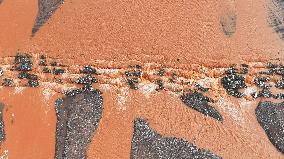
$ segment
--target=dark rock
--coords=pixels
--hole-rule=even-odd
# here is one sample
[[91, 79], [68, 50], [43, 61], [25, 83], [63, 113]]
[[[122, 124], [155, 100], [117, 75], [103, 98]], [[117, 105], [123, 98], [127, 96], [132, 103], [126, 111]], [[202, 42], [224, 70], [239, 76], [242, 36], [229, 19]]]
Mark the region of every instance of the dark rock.
[[255, 110], [255, 112], [257, 120], [261, 126], [264, 130], [272, 144], [281, 152], [284, 154], [284, 106], [284, 102], [280, 103], [273, 103], [269, 101], [265, 102], [260, 102]]
[[150, 127], [148, 123], [144, 120], [139, 118], [134, 121], [134, 130], [132, 139], [131, 152], [130, 158], [133, 159], [220, 159], [222, 158], [207, 150], [198, 148], [197, 146], [181, 138], [171, 137], [165, 137], [161, 135]]
[[207, 116], [209, 116], [219, 121], [223, 121], [223, 118], [221, 114], [213, 107], [208, 104], [211, 100], [211, 99], [198, 92], [194, 92], [192, 93], [188, 93], [181, 96], [181, 99], [184, 104], [189, 107]]
[[57, 120], [56, 125], [56, 134], [55, 157], [57, 159], [69, 158], [72, 159], [87, 159], [87, 151], [89, 144], [90, 144], [98, 126], [100, 120], [102, 116], [103, 106], [103, 97], [101, 96], [99, 91], [94, 91], [84, 90], [79, 93], [72, 96], [65, 97], [56, 101], [55, 108]]

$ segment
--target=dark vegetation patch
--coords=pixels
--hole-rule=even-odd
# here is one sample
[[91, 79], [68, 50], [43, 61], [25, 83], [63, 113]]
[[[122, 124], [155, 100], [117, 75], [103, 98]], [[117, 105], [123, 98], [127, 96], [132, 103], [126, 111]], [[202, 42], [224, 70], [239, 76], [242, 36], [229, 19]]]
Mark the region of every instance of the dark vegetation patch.
[[31, 71], [32, 69], [32, 64], [33, 66], [31, 56], [27, 54], [23, 54], [17, 53], [15, 57], [14, 64], [15, 62], [15, 69], [19, 71]]
[[270, 77], [257, 77], [254, 79], [254, 82], [258, 87], [263, 88], [267, 88], [272, 86], [266, 84], [266, 82], [270, 81]]
[[181, 96], [181, 99], [184, 104], [189, 107], [207, 116], [209, 116], [219, 121], [223, 121], [223, 118], [221, 114], [213, 107], [209, 105], [209, 101], [210, 102], [213, 100], [205, 96], [201, 93], [197, 92], [192, 92], [194, 93], [188, 93]]
[[86, 75], [86, 76], [81, 77], [78, 79], [77, 79], [76, 83], [78, 84], [91, 85], [92, 83], [96, 83], [97, 81], [98, 80], [94, 77], [90, 75]]
[[41, 54], [40, 59], [39, 65], [42, 66], [47, 66], [46, 56], [42, 55]]
[[45, 66], [42, 70], [43, 73], [51, 73], [51, 69], [50, 69], [46, 67]]
[[159, 87], [155, 90], [163, 90], [164, 88], [164, 84], [163, 80], [157, 80], [156, 82], [158, 86]]
[[268, 21], [270, 26], [273, 27], [274, 30], [278, 35], [280, 39], [284, 40], [284, 27], [283, 23], [284, 15], [284, 1], [282, 0], [270, 0], [270, 2], [268, 6], [268, 15], [269, 13]]
[[164, 76], [166, 71], [164, 70], [166, 69], [163, 68], [159, 69], [159, 70], [157, 74], [160, 76]]
[[127, 83], [130, 87], [132, 89], [136, 90], [139, 88], [137, 86], [138, 82], [138, 78], [129, 78], [128, 80], [127, 78]]
[[39, 85], [39, 84], [38, 80], [28, 80], [28, 86], [31, 87], [38, 87]]
[[1, 77], [4, 73], [3, 67], [2, 69], [0, 66], [0, 75]]
[[4, 86], [13, 86], [14, 83], [12, 79], [4, 78], [2, 84]]
[[126, 81], [126, 82], [129, 86], [132, 89], [136, 90], [138, 89], [137, 84], [138, 86], [139, 79], [142, 75], [142, 67], [139, 65], [135, 65], [133, 66], [129, 66], [128, 70], [129, 69], [130, 70], [125, 71]]
[[31, 74], [27, 72], [21, 72], [18, 74], [18, 78], [21, 79], [27, 79], [34, 80], [38, 80], [38, 76], [37, 75]]
[[63, 0], [38, 0], [38, 11], [34, 26], [33, 25], [32, 32], [32, 36], [34, 36], [37, 31], [38, 31], [41, 26], [45, 24], [55, 11], [63, 2]]
[[[23, 54], [17, 53], [14, 60], [15, 67], [17, 71], [20, 71], [18, 75], [18, 78], [21, 79], [27, 79], [28, 81], [27, 86], [32, 87], [38, 87], [39, 85], [38, 76], [33, 74], [29, 73], [29, 71], [32, 71], [32, 65], [33, 67], [32, 59], [31, 55], [27, 54]], [[5, 85], [7, 85], [12, 82], [10, 81], [6, 81], [7, 84]], [[11, 83], [10, 85], [12, 85]]]
[[273, 96], [275, 99], [284, 99], [284, 93], [279, 93]]
[[222, 15], [220, 19], [220, 23], [222, 27], [222, 29], [225, 35], [229, 37], [233, 35], [236, 31], [236, 25], [237, 17], [236, 13], [231, 11], [232, 12], [227, 12], [226, 14]]
[[136, 65], [134, 66], [129, 66], [129, 71], [125, 71], [125, 75], [128, 77], [134, 77], [132, 76], [137, 77], [141, 77], [142, 73], [142, 67], [140, 65]]
[[272, 63], [268, 63], [266, 67], [268, 69], [265, 71], [261, 71], [260, 74], [273, 75], [277, 75], [284, 76], [284, 66], [282, 65], [274, 64]]
[[0, 105], [0, 143], [2, 143], [5, 139], [5, 132], [4, 127], [3, 112], [4, 106], [1, 102]]
[[80, 70], [80, 73], [89, 74], [96, 74], [96, 69], [91, 66], [84, 66], [86, 67], [82, 67], [84, 68]]
[[284, 102], [280, 103], [275, 103], [268, 101], [264, 102], [260, 102], [255, 110], [255, 112], [257, 120], [261, 126], [264, 130], [272, 144], [281, 152], [284, 154]]
[[[254, 80], [254, 84], [260, 88], [261, 88], [261, 90], [257, 92], [255, 92], [251, 94], [253, 98], [263, 97], [266, 98], [270, 98], [272, 97], [276, 99], [283, 99], [283, 93], [273, 94], [271, 90], [272, 87], [275, 86], [275, 88], [280, 89], [284, 89], [284, 69], [283, 65], [268, 63], [266, 66], [266, 70], [264, 71], [259, 72], [259, 76], [257, 76]], [[269, 84], [273, 81], [271, 79], [275, 78], [276, 76], [280, 76], [280, 78], [275, 82], [274, 83], [276, 84]]]
[[87, 150], [90, 143], [94, 135], [97, 128], [102, 115], [103, 107], [103, 98], [98, 90], [81, 89], [75, 93], [75, 90], [73, 90], [73, 94], [71, 96], [70, 94], [62, 99], [58, 99], [55, 104], [56, 105], [55, 109], [57, 118], [56, 127], [56, 141], [55, 158], [58, 159], [68, 158], [81, 159], [87, 159]]
[[225, 75], [221, 80], [221, 83], [223, 87], [227, 92], [228, 94], [238, 98], [240, 98], [244, 96], [245, 95], [241, 92], [239, 90], [247, 87], [245, 83], [245, 78], [237, 72], [237, 69], [233, 68], [229, 68], [231, 69], [226, 70]]
[[284, 76], [276, 82], [275, 87], [279, 89], [284, 89]]
[[60, 75], [66, 72], [65, 71], [65, 70], [61, 68], [54, 68], [53, 70], [53, 74], [56, 75]]
[[195, 85], [199, 91], [203, 92], [207, 92], [209, 89], [210, 88], [206, 88], [200, 85], [201, 84], [197, 84]]
[[132, 139], [131, 152], [130, 158], [133, 159], [206, 159], [220, 159], [222, 158], [213, 153], [207, 150], [198, 148], [197, 146], [181, 138], [171, 137], [165, 137], [161, 135], [150, 127], [148, 123], [144, 120], [139, 118], [134, 121], [134, 130]]

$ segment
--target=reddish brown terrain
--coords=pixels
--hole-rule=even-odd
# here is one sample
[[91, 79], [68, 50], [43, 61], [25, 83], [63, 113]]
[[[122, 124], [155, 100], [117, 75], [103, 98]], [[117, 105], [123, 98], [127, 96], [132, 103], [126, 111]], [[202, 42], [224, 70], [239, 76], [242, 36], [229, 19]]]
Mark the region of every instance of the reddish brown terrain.
[[0, 0], [0, 108], [2, 108], [0, 126], [1, 153], [2, 158], [20, 159], [77, 158], [97, 158], [102, 159], [123, 158], [213, 158], [236, 159], [240, 158], [257, 159], [284, 158], [284, 65], [283, 19], [284, 3], [278, 0], [252, 0], [200, 1], [196, 0], [186, 1], [127, 1], [49, 0]]

